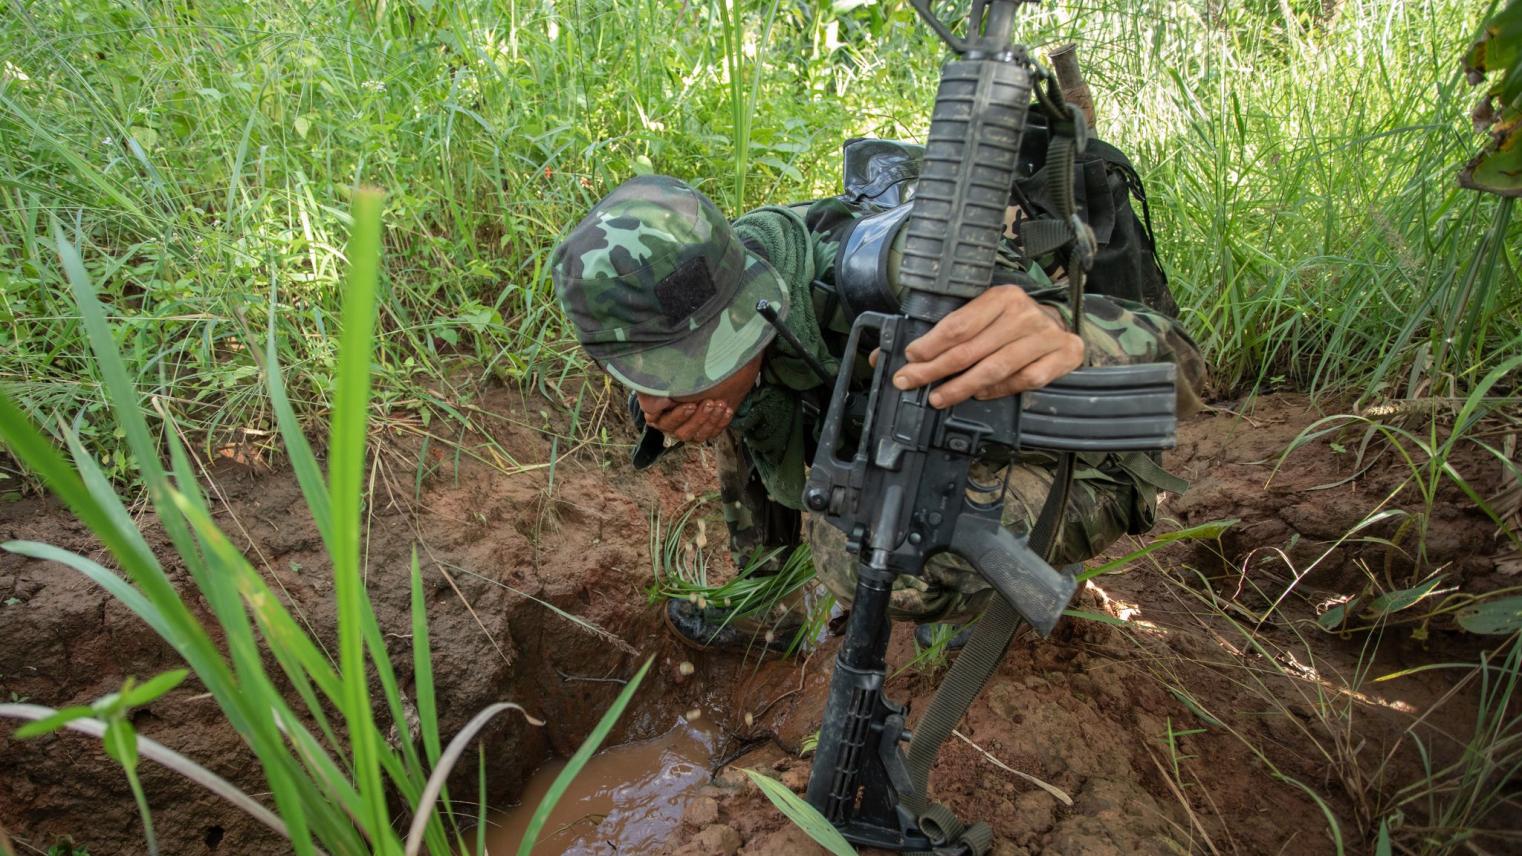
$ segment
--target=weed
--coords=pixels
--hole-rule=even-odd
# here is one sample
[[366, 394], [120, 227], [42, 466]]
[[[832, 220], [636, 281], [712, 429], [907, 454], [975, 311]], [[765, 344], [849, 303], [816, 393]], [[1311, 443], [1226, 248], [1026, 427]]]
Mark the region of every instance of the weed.
[[[727, 581], [710, 574], [710, 563], [715, 549], [726, 549], [727, 536], [720, 539], [720, 544], [710, 549], [707, 533], [710, 520], [698, 514], [715, 498], [714, 494], [691, 500], [672, 523], [665, 525], [656, 511], [651, 513], [650, 540], [653, 581], [648, 593], [652, 601], [670, 598], [687, 599], [704, 606], [714, 606], [729, 610], [734, 618], [768, 614], [812, 582], [815, 576], [810, 552], [806, 543], [795, 547], [783, 558], [781, 548], [752, 555]], [[813, 608], [810, 615], [815, 615], [821, 610]]]
[[[1192, 784], [1177, 737], [1208, 732], [1227, 734], [1251, 751], [1271, 777], [1300, 791], [1323, 811], [1334, 847], [1341, 853], [1366, 840], [1378, 851], [1434, 854], [1451, 852], [1467, 841], [1513, 842], [1515, 835], [1491, 823], [1519, 808], [1506, 783], [1522, 766], [1522, 721], [1515, 704], [1522, 636], [1513, 633], [1476, 663], [1439, 663], [1379, 676], [1373, 666], [1387, 623], [1379, 620], [1363, 635], [1362, 652], [1352, 672], [1340, 673], [1316, 655], [1317, 645], [1300, 630], [1307, 622], [1288, 616], [1308, 610], [1310, 604], [1253, 589], [1250, 597], [1281, 604], [1266, 617], [1214, 590], [1206, 577], [1157, 567], [1170, 592], [1199, 623], [1199, 632], [1217, 641], [1220, 656], [1202, 655], [1198, 662], [1163, 649], [1122, 621], [1123, 634], [1138, 647], [1139, 661], [1198, 720], [1198, 727], [1178, 728], [1170, 717], [1165, 729], [1160, 767], [1198, 834], [1208, 841], [1203, 822], [1195, 816], [1188, 793], [1206, 794]], [[1430, 669], [1451, 669], [1460, 676], [1442, 699], [1420, 711], [1379, 702], [1381, 685]], [[1252, 701], [1245, 709], [1215, 709], [1190, 687], [1199, 666], [1230, 683]], [[1372, 747], [1364, 728], [1375, 717], [1404, 717], [1394, 742]], [[1474, 703], [1477, 718], [1464, 737], [1443, 716], [1464, 694]], [[1295, 776], [1285, 766], [1285, 757], [1326, 773], [1321, 781]], [[1270, 758], [1256, 724], [1269, 725], [1279, 762]], [[1230, 818], [1218, 819], [1229, 830]]]
[[[219, 644], [175, 587], [102, 470], [67, 423], [58, 426], [74, 456], [72, 466], [1, 391], [0, 437], [101, 540], [124, 571], [125, 577], [79, 554], [32, 542], [7, 542], [6, 550], [70, 566], [102, 586], [176, 649], [259, 761], [279, 818], [245, 795], [221, 793], [287, 837], [295, 852], [406, 854], [464, 852], [463, 826], [440, 789], [453, 764], [487, 720], [519, 706], [504, 702], [483, 710], [446, 748], [440, 745], [420, 564], [414, 552], [411, 569], [412, 645], [418, 739], [405, 726], [389, 736], [377, 711], [394, 723], [408, 722], [406, 704], [364, 583], [362, 518], [379, 261], [382, 199], [378, 191], [356, 190], [333, 403], [328, 473], [324, 477], [286, 397], [273, 318], [267, 338], [267, 382], [295, 474], [332, 563], [338, 611], [338, 663], [336, 667], [213, 521], [190, 459], [171, 418], [161, 427], [172, 461], [167, 471], [135, 390], [82, 257], [59, 223], [54, 239], [112, 409], [158, 519], [225, 640]], [[182, 670], [124, 690], [88, 708], [65, 709], [21, 730], [23, 735], [91, 721], [99, 725], [107, 753], [124, 768], [138, 803], [150, 852], [157, 849], [150, 816], [135, 774], [138, 752], [149, 743], [132, 732], [126, 709], [151, 701], [186, 676]], [[589, 755], [629, 700], [643, 668], [582, 748]], [[392, 819], [396, 797], [413, 810], [412, 826], [404, 843]], [[294, 709], [279, 686], [288, 686], [302, 704]], [[34, 710], [3, 709], [0, 714], [33, 717]], [[432, 811], [437, 797], [443, 797], [443, 813]], [[331, 719], [341, 716], [343, 740]], [[380, 697], [372, 699], [371, 674]]]
[[[21, 408], [61, 440], [55, 416], [79, 420], [78, 436], [114, 482], [136, 480], [125, 438], [110, 427], [80, 319], [46, 250], [54, 215], [67, 226], [115, 319], [131, 384], [142, 398], [156, 397], [206, 452], [243, 442], [274, 453], [274, 414], [249, 318], [269, 291], [292, 410], [310, 428], [332, 404], [347, 189], [364, 180], [393, 187], [374, 367], [375, 424], [434, 434], [441, 423], [474, 428], [477, 380], [495, 378], [574, 401], [562, 383], [584, 369], [545, 276], [550, 246], [599, 194], [634, 173], [656, 171], [692, 180], [734, 215], [757, 204], [824, 195], [838, 185], [838, 144], [849, 136], [921, 137], [941, 49], [902, 2], [821, 5], [742, 0], [673, 4], [618, 0], [596, 6], [468, 0], [429, 11], [387, 6], [374, 14], [332, 0], [290, 9], [265, 3], [198, 2], [191, 25], [171, 7], [84, 0], [41, 6], [10, 2], [15, 24], [0, 32], [0, 137], [0, 340], [0, 379]], [[1506, 202], [1453, 187], [1452, 170], [1474, 147], [1456, 61], [1483, 10], [1456, 0], [1391, 5], [1357, 0], [1301, 22], [1266, 4], [1230, 5], [1206, 16], [1186, 3], [1053, 3], [1022, 13], [1020, 37], [1037, 46], [1077, 40], [1100, 98], [1099, 132], [1131, 153], [1150, 185], [1149, 209], [1186, 318], [1226, 389], [1277, 379], [1311, 391], [1360, 392], [1369, 402], [1434, 393], [1460, 397], [1516, 343], [1519, 225]], [[599, 436], [590, 419], [561, 448]]]

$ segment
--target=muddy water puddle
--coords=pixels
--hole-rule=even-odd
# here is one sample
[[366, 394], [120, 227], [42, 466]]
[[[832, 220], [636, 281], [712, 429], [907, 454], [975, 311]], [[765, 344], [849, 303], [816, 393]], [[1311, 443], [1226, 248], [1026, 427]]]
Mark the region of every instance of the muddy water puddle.
[[[595, 754], [572, 782], [551, 813], [532, 852], [536, 856], [655, 853], [668, 848], [680, 825], [688, 793], [710, 780], [709, 761], [716, 751], [718, 731], [707, 714], [695, 718], [679, 717], [671, 729], [654, 739], [619, 745]], [[538, 769], [525, 786], [517, 806], [493, 817], [486, 838], [486, 855], [499, 856], [516, 853], [529, 822], [542, 797], [565, 766], [565, 760], [555, 760]]]

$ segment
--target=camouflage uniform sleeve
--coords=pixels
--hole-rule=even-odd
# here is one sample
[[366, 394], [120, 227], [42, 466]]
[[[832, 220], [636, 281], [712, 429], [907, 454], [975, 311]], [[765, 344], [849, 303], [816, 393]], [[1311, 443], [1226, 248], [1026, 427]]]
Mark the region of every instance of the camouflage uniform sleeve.
[[[1098, 366], [1148, 362], [1173, 362], [1179, 366], [1178, 415], [1183, 418], [1202, 409], [1201, 398], [1208, 368], [1198, 347], [1179, 321], [1139, 303], [1109, 296], [1086, 294], [1084, 298], [1084, 322], [1082, 335], [1086, 348], [1086, 365]], [[1041, 294], [1036, 296], [1039, 302], [1056, 307], [1066, 323], [1071, 324], [1071, 311], [1065, 299], [1057, 299], [1055, 295]]]

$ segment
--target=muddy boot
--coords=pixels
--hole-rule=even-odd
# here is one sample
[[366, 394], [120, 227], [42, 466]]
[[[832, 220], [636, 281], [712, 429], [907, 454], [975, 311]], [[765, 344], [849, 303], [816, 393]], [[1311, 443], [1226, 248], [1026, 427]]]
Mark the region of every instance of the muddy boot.
[[957, 631], [944, 646], [946, 651], [958, 651], [966, 645], [971, 636], [973, 624], [959, 625], [932, 623], [916, 625], [914, 636], [915, 642], [921, 650], [933, 647], [938, 630], [943, 627], [949, 627]]
[[686, 599], [672, 598], [667, 601], [663, 616], [667, 626], [681, 643], [697, 650], [709, 651], [716, 650], [743, 654], [756, 653], [783, 655], [793, 646], [796, 637], [804, 624], [804, 616], [794, 609], [778, 615], [736, 617], [731, 610], [710, 606], [701, 606]]

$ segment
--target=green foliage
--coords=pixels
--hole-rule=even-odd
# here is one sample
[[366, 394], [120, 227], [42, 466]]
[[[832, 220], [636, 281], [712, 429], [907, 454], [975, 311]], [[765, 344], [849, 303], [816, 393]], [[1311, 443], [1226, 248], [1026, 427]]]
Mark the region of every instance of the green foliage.
[[[365, 182], [387, 187], [388, 261], [378, 296], [380, 340], [373, 363], [377, 418], [426, 426], [434, 419], [470, 420], [457, 403], [480, 377], [555, 383], [578, 358], [544, 274], [553, 241], [602, 193], [641, 169], [677, 175], [697, 183], [733, 213], [772, 198], [822, 195], [837, 181], [828, 166], [845, 133], [902, 131], [891, 115], [870, 120], [840, 112], [829, 92], [894, 90], [902, 71], [881, 61], [835, 68], [819, 34], [828, 10], [780, 10], [771, 40], [753, 2], [674, 4], [624, 0], [602, 4], [474, 1], [435, 5], [430, 13], [392, 5], [379, 22], [338, 1], [292, 6], [230, 2], [125, 6], [100, 0], [19, 5], [0, 41], [0, 278], [0, 385], [41, 425], [81, 416], [76, 430], [112, 480], [135, 480], [124, 437], [113, 426], [64, 281], [46, 249], [51, 215], [66, 223], [117, 326], [113, 333], [138, 396], [156, 400], [211, 450], [230, 443], [266, 445], [275, 421], [251, 325], [267, 310], [275, 320], [277, 350], [296, 417], [305, 426], [329, 411], [336, 393], [342, 248], [349, 188]], [[739, 159], [745, 180], [723, 181], [713, 165]], [[738, 114], [747, 122], [749, 146], [736, 149], [730, 127]], [[787, 58], [800, 48], [816, 54], [813, 65], [794, 68]], [[722, 36], [728, 34], [739, 79], [733, 89]]]
[[91, 705], [65, 708], [48, 717], [28, 724], [16, 730], [15, 737], [23, 739], [49, 734], [80, 718], [93, 717], [105, 723], [103, 743], [107, 755], [121, 766], [127, 778], [138, 808], [149, 853], [158, 854], [158, 846], [147, 801], [137, 774], [138, 758], [137, 736], [128, 714], [132, 709], [147, 705], [180, 684], [189, 674], [187, 670], [181, 669], [161, 674], [140, 685], [130, 676], [119, 692], [106, 695]]
[[[0, 381], [27, 413], [61, 439], [57, 419], [68, 420], [110, 480], [136, 480], [125, 435], [113, 424], [64, 277], [47, 252], [52, 216], [64, 223], [110, 313], [132, 390], [171, 413], [197, 443], [268, 448], [276, 417], [250, 322], [267, 313], [297, 423], [310, 426], [334, 404], [348, 188], [367, 182], [391, 188], [373, 370], [375, 418], [429, 432], [437, 419], [469, 424], [473, 377], [555, 385], [579, 360], [543, 271], [558, 234], [606, 190], [636, 172], [663, 171], [696, 183], [733, 214], [758, 204], [822, 195], [837, 187], [839, 142], [852, 135], [922, 137], [942, 50], [903, 1], [782, 5], [759, 0], [460, 3], [384, 8], [379, 19], [352, 4], [195, 3], [127, 6], [96, 0], [22, 5], [0, 36], [0, 292]], [[1280, 379], [1300, 387], [1381, 397], [1463, 394], [1522, 333], [1516, 301], [1519, 230], [1493, 199], [1457, 191], [1449, 178], [1473, 139], [1461, 120], [1464, 90], [1453, 65], [1480, 13], [1463, 1], [1257, 4], [1113, 3], [1047, 5], [1022, 11], [1020, 36], [1038, 47], [1075, 39], [1099, 100], [1099, 132], [1133, 154], [1151, 189], [1150, 208], [1186, 319], [1228, 388]]]
[[1478, 634], [1491, 635], [1508, 635], [1522, 630], [1522, 596], [1513, 596], [1480, 602], [1462, 609], [1456, 615], [1457, 622], [1468, 631]]
[[[1426, 573], [1426, 538], [1444, 486], [1456, 487], [1478, 510], [1494, 521], [1499, 535], [1522, 545], [1522, 531], [1517, 531], [1512, 521], [1472, 484], [1473, 474], [1466, 475], [1454, 464], [1459, 444], [1473, 443], [1493, 455], [1507, 472], [1516, 475], [1516, 465], [1503, 453], [1475, 436], [1486, 421], [1516, 403], [1512, 399], [1489, 395], [1510, 373], [1522, 367], [1522, 356], [1512, 356], [1493, 368], [1472, 388], [1451, 414], [1431, 415], [1409, 427], [1398, 417], [1331, 415], [1307, 426], [1285, 449], [1275, 467], [1276, 474], [1294, 452], [1312, 441], [1356, 428], [1362, 433], [1354, 463], [1361, 471], [1367, 451], [1376, 444], [1395, 453], [1396, 464], [1406, 475], [1357, 526], [1341, 537], [1380, 541], [1395, 549], [1406, 536], [1414, 539], [1417, 579], [1395, 579], [1387, 572], [1382, 578], [1365, 568], [1368, 580], [1363, 590], [1323, 611], [1317, 620], [1325, 630], [1374, 629], [1395, 622], [1421, 623], [1417, 634], [1425, 633], [1425, 625], [1435, 616], [1473, 610], [1486, 599], [1505, 598], [1519, 591], [1514, 585], [1475, 596], [1452, 588], [1439, 589], [1440, 577]], [[1377, 539], [1363, 532], [1374, 524], [1400, 518], [1397, 534], [1390, 539]], [[1399, 497], [1415, 494], [1416, 511], [1388, 507]]]
[[[476, 730], [467, 729], [441, 753], [433, 692], [426, 617], [418, 564], [412, 568], [412, 657], [416, 671], [419, 735], [412, 734], [391, 658], [363, 582], [361, 510], [374, 339], [370, 327], [378, 291], [382, 195], [364, 189], [355, 191], [334, 399], [328, 477], [324, 478], [283, 394], [278, 361], [271, 359], [267, 378], [293, 468], [334, 569], [338, 608], [339, 663], [335, 666], [215, 523], [172, 420], [159, 425], [171, 458], [168, 470], [158, 460], [159, 449], [82, 256], [60, 225], [55, 225], [55, 244], [115, 420], [128, 446], [153, 510], [196, 591], [182, 598], [108, 479], [68, 424], [58, 426], [74, 456], [69, 463], [2, 390], [0, 394], [0, 441], [96, 534], [123, 570], [120, 574], [79, 555], [42, 544], [9, 541], [5, 550], [69, 565], [103, 586], [177, 650], [257, 758], [280, 818], [276, 824], [296, 853], [379, 854], [447, 853], [464, 851], [462, 828], [476, 818], [456, 818], [445, 795], [443, 813], [430, 810], [445, 775]], [[142, 816], [150, 853], [157, 849], [146, 801], [137, 780], [138, 742], [125, 713], [167, 692], [187, 676], [182, 669], [124, 689], [90, 706], [67, 709], [20, 730], [21, 735], [44, 733], [89, 715], [104, 721], [104, 749], [126, 772]], [[405, 849], [392, 815], [397, 801], [418, 808], [414, 834]], [[639, 682], [636, 678], [593, 734], [600, 741]], [[494, 714], [517, 706], [500, 702], [477, 715], [476, 729]], [[214, 636], [197, 615], [204, 604], [219, 629]], [[268, 337], [270, 357], [277, 352], [273, 319]], [[342, 739], [330, 720], [334, 713], [343, 719]], [[296, 708], [281, 687], [288, 687], [300, 704]], [[381, 697], [371, 698], [371, 674]]]
[[1472, 112], [1477, 128], [1489, 132], [1490, 136], [1484, 149], [1460, 172], [1459, 179], [1462, 186], [1513, 197], [1522, 196], [1522, 0], [1508, 0], [1506, 6], [1486, 21], [1480, 36], [1464, 56], [1464, 69], [1469, 82], [1478, 85], [1484, 82], [1488, 74], [1495, 73], [1494, 80]]
[[[799, 544], [780, 563], [777, 573], [765, 574], [759, 572], [778, 561], [780, 549], [754, 555], [731, 578], [721, 581], [709, 576], [709, 558], [712, 554], [707, 535], [710, 519], [696, 515], [708, 505], [711, 495], [698, 498], [689, 503], [675, 521], [667, 525], [656, 512], [651, 513], [650, 539], [653, 579], [648, 595], [652, 601], [679, 598], [732, 610], [732, 617], [766, 615], [779, 603], [812, 582], [815, 576], [808, 544]], [[718, 532], [716, 549], [727, 549], [728, 537], [722, 523], [713, 523]]]
[[[908, 662], [894, 671], [892, 677], [910, 669], [927, 674], [933, 674], [946, 666], [949, 659], [951, 641], [966, 628], [976, 626], [976, 619], [966, 625], [943, 623], [931, 624], [930, 643], [927, 647], [921, 647], [919, 639], [911, 634], [914, 653]], [[1072, 615], [1074, 611], [1069, 610], [1067, 614]]]
[[754, 770], [744, 769], [745, 773], [770, 801], [814, 841], [836, 856], [855, 856], [856, 851], [819, 811], [778, 781]]
[[1120, 572], [1136, 561], [1170, 544], [1185, 541], [1218, 541], [1225, 532], [1241, 520], [1235, 518], [1207, 522], [1159, 534], [1148, 539], [1147, 544], [1136, 550], [1106, 562], [1085, 568], [1077, 574], [1077, 579], [1081, 582], [1106, 574]]

